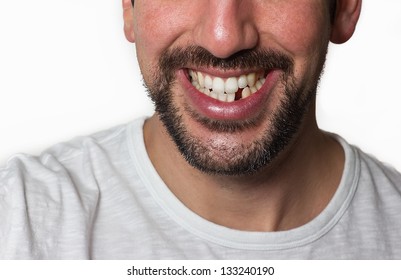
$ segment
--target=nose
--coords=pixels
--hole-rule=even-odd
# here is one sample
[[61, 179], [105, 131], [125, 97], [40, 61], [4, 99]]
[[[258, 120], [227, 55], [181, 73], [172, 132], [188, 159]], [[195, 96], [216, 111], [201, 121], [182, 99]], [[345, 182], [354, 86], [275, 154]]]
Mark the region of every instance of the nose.
[[203, 14], [198, 24], [194, 33], [196, 44], [206, 49], [215, 56], [221, 58], [226, 58], [242, 50], [251, 49], [257, 45], [258, 41], [258, 33], [252, 17], [251, 1], [233, 0], [203, 0], [205, 5], [201, 10]]

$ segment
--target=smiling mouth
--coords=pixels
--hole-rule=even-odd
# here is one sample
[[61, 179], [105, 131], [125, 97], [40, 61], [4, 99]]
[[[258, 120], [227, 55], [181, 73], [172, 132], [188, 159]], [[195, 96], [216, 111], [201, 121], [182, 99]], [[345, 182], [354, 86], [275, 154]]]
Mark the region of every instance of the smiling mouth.
[[199, 71], [188, 69], [188, 77], [193, 86], [200, 92], [214, 99], [224, 102], [232, 102], [247, 98], [251, 96], [261, 89], [266, 80], [267, 73], [265, 71], [253, 72], [236, 76], [224, 78], [215, 76]]

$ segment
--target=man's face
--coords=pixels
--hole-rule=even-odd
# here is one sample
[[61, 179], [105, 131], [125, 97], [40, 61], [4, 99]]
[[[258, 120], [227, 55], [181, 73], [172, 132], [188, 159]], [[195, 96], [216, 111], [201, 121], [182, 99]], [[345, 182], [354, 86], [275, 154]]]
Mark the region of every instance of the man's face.
[[203, 171], [215, 174], [240, 175], [256, 172], [274, 160], [279, 153], [288, 147], [299, 133], [299, 128], [305, 126], [305, 116], [313, 113], [312, 106], [319, 78], [324, 62], [330, 34], [330, 14], [328, 0], [303, 0], [271, 1], [249, 0], [245, 1], [227, 0], [136, 0], [134, 11], [134, 28], [137, 54], [143, 77], [160, 119], [181, 152], [190, 164]]

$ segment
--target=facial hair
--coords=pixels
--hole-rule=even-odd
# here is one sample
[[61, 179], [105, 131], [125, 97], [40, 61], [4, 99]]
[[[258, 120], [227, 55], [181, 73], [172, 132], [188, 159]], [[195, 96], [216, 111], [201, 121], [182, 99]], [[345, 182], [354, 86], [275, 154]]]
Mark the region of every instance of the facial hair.
[[[191, 46], [186, 48], [175, 48], [164, 52], [159, 59], [158, 68], [153, 74], [152, 82], [145, 83], [150, 97], [154, 103], [156, 112], [181, 154], [189, 164], [203, 172], [214, 175], [239, 176], [252, 174], [259, 171], [264, 167], [270, 164], [287, 146], [297, 133], [311, 102], [315, 96], [321, 70], [314, 80], [314, 84], [306, 91], [306, 85], [296, 86], [293, 70], [294, 64], [292, 60], [284, 54], [271, 50], [245, 50], [225, 59], [217, 58], [202, 47]], [[284, 90], [284, 94], [277, 109], [273, 112], [264, 111], [255, 118], [237, 121], [215, 120], [204, 117], [191, 110], [188, 106], [182, 109], [189, 116], [210, 131], [210, 140], [205, 142], [192, 135], [190, 127], [186, 127], [183, 121], [182, 112], [174, 102], [174, 96], [173, 87], [176, 80], [175, 72], [189, 65], [196, 67], [214, 67], [222, 70], [243, 69], [264, 69], [268, 71], [275, 69], [282, 70], [282, 83]], [[225, 144], [216, 144], [213, 140], [213, 134], [220, 133], [238, 133], [247, 129], [260, 125], [266, 117], [270, 119], [268, 127], [265, 127], [262, 136], [247, 144], [239, 142], [229, 146]], [[323, 69], [325, 55], [320, 64]]]

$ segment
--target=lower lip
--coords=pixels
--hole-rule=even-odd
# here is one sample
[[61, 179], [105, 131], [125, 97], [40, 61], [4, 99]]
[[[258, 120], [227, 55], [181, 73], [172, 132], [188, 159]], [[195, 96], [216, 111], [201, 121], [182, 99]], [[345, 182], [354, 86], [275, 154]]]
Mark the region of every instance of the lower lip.
[[188, 79], [184, 69], [178, 70], [178, 79], [184, 87], [187, 92], [186, 96], [190, 106], [193, 109], [202, 116], [212, 119], [219, 120], [229, 120], [233, 121], [238, 120], [244, 120], [252, 118], [258, 115], [266, 107], [266, 103], [274, 86], [276, 85], [280, 75], [280, 70], [274, 70], [270, 71], [266, 78], [266, 81], [260, 89], [249, 97], [232, 102], [223, 102], [212, 98], [199, 91], [192, 85]]

